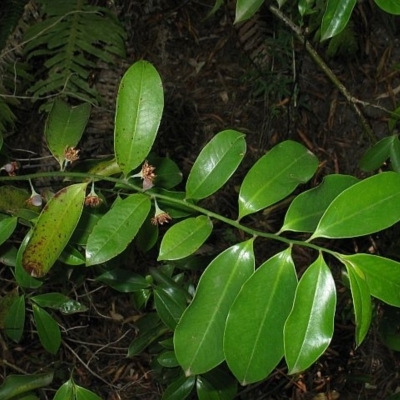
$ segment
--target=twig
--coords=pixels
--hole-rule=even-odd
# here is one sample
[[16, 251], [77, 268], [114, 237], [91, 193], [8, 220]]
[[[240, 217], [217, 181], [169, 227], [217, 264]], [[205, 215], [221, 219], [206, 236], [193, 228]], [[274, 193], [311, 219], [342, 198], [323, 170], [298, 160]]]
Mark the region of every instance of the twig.
[[350, 104], [359, 119], [364, 131], [372, 142], [376, 142], [377, 140], [376, 136], [361, 111], [357, 104], [358, 103], [365, 105], [366, 103], [359, 100], [352, 96], [351, 94], [335, 74], [322, 59], [312, 45], [305, 38], [300, 27], [299, 27], [277, 8], [273, 6], [269, 6], [269, 10], [292, 30], [300, 41], [305, 44], [307, 50], [311, 57], [343, 95]]

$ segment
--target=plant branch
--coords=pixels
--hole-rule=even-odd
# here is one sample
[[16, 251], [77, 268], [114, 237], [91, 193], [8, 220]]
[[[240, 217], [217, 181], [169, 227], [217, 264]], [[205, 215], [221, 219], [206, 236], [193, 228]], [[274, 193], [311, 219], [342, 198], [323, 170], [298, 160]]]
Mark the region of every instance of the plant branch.
[[277, 8], [273, 6], [269, 6], [269, 10], [278, 18], [288, 26], [296, 35], [300, 42], [305, 43], [307, 51], [315, 62], [338, 89], [350, 104], [357, 116], [361, 124], [364, 131], [367, 135], [371, 142], [375, 143], [377, 140], [376, 136], [357, 104], [360, 103], [363, 105], [371, 105], [355, 98], [348, 90], [335, 74], [323, 60], [308, 40], [304, 36], [300, 27], [298, 26]]

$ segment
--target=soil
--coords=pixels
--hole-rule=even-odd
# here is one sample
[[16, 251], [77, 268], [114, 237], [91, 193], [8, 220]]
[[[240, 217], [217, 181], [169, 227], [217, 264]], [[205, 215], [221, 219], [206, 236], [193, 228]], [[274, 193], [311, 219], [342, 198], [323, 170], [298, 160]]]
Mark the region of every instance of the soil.
[[[250, 24], [234, 24], [234, 3], [228, 0], [213, 16], [205, 18], [214, 4], [213, 0], [192, 0], [177, 2], [173, 0], [144, 0], [146, 1], [111, 2], [128, 31], [128, 59], [102, 71], [95, 77], [98, 88], [106, 99], [105, 109], [96, 110], [88, 130], [90, 134], [83, 143], [82, 152], [87, 155], [112, 153], [113, 111], [118, 81], [129, 64], [139, 59], [146, 59], [156, 67], [162, 78], [165, 91], [165, 111], [155, 149], [158, 154], [171, 157], [187, 176], [193, 162], [204, 145], [220, 130], [235, 129], [246, 134], [248, 153], [233, 182], [206, 205], [235, 219], [237, 187], [249, 167], [261, 156], [276, 144], [285, 140], [296, 140], [310, 149], [320, 160], [318, 172], [309, 186], [317, 185], [326, 174], [337, 173], [367, 176], [358, 166], [358, 161], [372, 142], [350, 104], [308, 54], [303, 43], [293, 38], [291, 31], [271, 13], [267, 6], [263, 7]], [[52, 365], [68, 366], [81, 386], [94, 389], [106, 399], [160, 399], [164, 390], [149, 352], [132, 359], [126, 358], [127, 348], [135, 334], [135, 324], [120, 321], [134, 321], [136, 317], [129, 296], [119, 294], [90, 280], [77, 290], [77, 296], [89, 302], [90, 312], [61, 320], [65, 337], [58, 361], [46, 355], [34, 335], [22, 344], [3, 346], [4, 369], [10, 372], [36, 372]], [[338, 311], [335, 323], [335, 336], [328, 350], [319, 361], [302, 374], [290, 377], [283, 362], [268, 379], [256, 385], [240, 388], [237, 399], [383, 399], [400, 387], [398, 379], [400, 356], [382, 344], [378, 327], [384, 307], [375, 301], [375, 322], [365, 342], [356, 350], [354, 343], [354, 326], [348, 289], [341, 283], [339, 266], [331, 265], [338, 277]], [[398, 63], [400, 55], [400, 20], [380, 12], [369, 0], [357, 4], [352, 20], [355, 37], [354, 47], [343, 49], [329, 57], [326, 44], [316, 44], [317, 50], [354, 98], [392, 110], [396, 108], [396, 96], [400, 82]], [[377, 139], [388, 135], [388, 113], [378, 108], [357, 103]], [[275, 232], [278, 228], [283, 214], [279, 209], [249, 222]], [[353, 252], [369, 248], [376, 242], [380, 252], [386, 251], [377, 237], [341, 244]], [[313, 255], [298, 251], [296, 262], [300, 273], [310, 262]], [[256, 248], [258, 260], [264, 260], [277, 249]], [[146, 268], [155, 262], [139, 254], [138, 259]], [[227, 243], [215, 240], [214, 247], [221, 250]], [[56, 377], [60, 383], [69, 378], [65, 375]], [[53, 394], [46, 392], [43, 398], [51, 398]]]

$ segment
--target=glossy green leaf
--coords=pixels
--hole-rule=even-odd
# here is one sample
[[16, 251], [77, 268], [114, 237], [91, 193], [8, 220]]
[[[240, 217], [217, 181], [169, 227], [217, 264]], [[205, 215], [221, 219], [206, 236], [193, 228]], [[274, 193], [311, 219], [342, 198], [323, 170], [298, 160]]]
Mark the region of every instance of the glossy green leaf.
[[161, 118], [164, 104], [163, 91], [161, 79], [155, 68], [148, 62], [142, 60], [135, 63], [127, 70], [122, 79], [119, 88], [116, 105], [114, 148], [117, 162], [126, 177], [131, 171], [143, 162], [150, 151], [155, 139]]
[[56, 354], [58, 350], [61, 343], [61, 334], [60, 329], [57, 323], [51, 315], [46, 311], [34, 304], [33, 305], [33, 314], [37, 329], [40, 341], [43, 346], [48, 352], [52, 354]]
[[170, 330], [164, 324], [160, 323], [154, 327], [142, 333], [129, 344], [128, 352], [127, 357], [133, 357], [142, 353], [148, 346], [159, 338]]
[[150, 285], [145, 278], [141, 275], [131, 271], [118, 268], [116, 268], [105, 272], [96, 278], [96, 282], [97, 281], [104, 283], [116, 290], [123, 293], [129, 293], [148, 288]]
[[0, 398], [3, 400], [10, 400], [18, 398], [17, 396], [35, 389], [39, 388], [46, 387], [52, 383], [53, 377], [53, 372], [48, 372], [46, 373], [37, 374], [21, 375], [10, 375], [5, 378], [0, 388]]
[[157, 286], [154, 290], [154, 298], [156, 310], [160, 318], [163, 322], [166, 325], [172, 330], [174, 330], [182, 314], [186, 308], [186, 296], [182, 292], [178, 290], [173, 287], [161, 287]]
[[299, 184], [307, 182], [315, 172], [318, 166], [318, 160], [313, 154], [302, 145], [296, 142], [290, 141], [286, 141], [277, 145], [259, 160], [252, 167], [245, 177], [241, 186], [239, 196], [239, 220], [247, 215], [254, 213], [275, 203], [283, 199], [293, 191]]
[[74, 389], [75, 387], [73, 381], [70, 379], [61, 386], [57, 391], [53, 399], [54, 400], [76, 400], [75, 397], [75, 393]]
[[172, 226], [166, 233], [163, 238], [160, 246], [160, 250], [158, 260], [174, 260], [186, 257], [194, 253], [204, 243], [211, 233], [213, 226], [211, 220], [205, 216], [201, 216], [194, 218], [188, 218]]
[[76, 400], [102, 400], [100, 397], [91, 391], [87, 389], [77, 385], [75, 385], [75, 392]]
[[89, 208], [84, 208], [81, 217], [73, 234], [69, 242], [80, 245], [86, 246], [88, 238], [94, 227], [97, 224], [104, 214], [97, 212], [96, 209]]
[[78, 265], [84, 265], [86, 261], [86, 260], [83, 254], [76, 248], [69, 244], [67, 244], [66, 248], [63, 250], [58, 260], [67, 265], [77, 266]]
[[381, 9], [390, 14], [399, 15], [400, 15], [400, 4], [399, 0], [375, 0], [375, 2]]
[[293, 200], [285, 216], [284, 223], [281, 232], [285, 231], [314, 232], [323, 214], [331, 202], [343, 191], [354, 184], [358, 182], [357, 178], [347, 175], [333, 175], [326, 176], [321, 184], [317, 187], [302, 193]]
[[9, 309], [5, 318], [4, 323], [5, 332], [8, 337], [14, 341], [18, 343], [21, 339], [24, 331], [25, 319], [25, 312], [26, 308], [25, 303], [25, 298], [23, 294], [15, 300]]
[[391, 166], [394, 171], [398, 173], [400, 172], [400, 141], [398, 136], [396, 135], [393, 140], [392, 143], [390, 150], [390, 158]]
[[158, 225], [151, 223], [152, 215], [151, 210], [148, 216], [140, 228], [136, 236], [136, 243], [138, 247], [141, 251], [145, 253], [152, 249], [156, 245], [159, 234], [159, 230]]
[[87, 242], [86, 251], [87, 267], [105, 262], [113, 258], [127, 248], [127, 247], [136, 235], [139, 229], [145, 220], [150, 210], [150, 199], [146, 196], [142, 194], [133, 194], [113, 206], [101, 219], [95, 226], [90, 234]]
[[236, 379], [222, 369], [218, 367], [207, 373], [197, 377], [196, 382], [196, 389], [198, 400], [230, 400], [234, 398], [237, 393], [237, 383]]
[[364, 274], [360, 268], [356, 265], [347, 260], [343, 259], [343, 261], [346, 267], [349, 279], [353, 303], [356, 325], [356, 345], [359, 346], [365, 338], [368, 332], [371, 323], [372, 313], [372, 307], [369, 288]]
[[230, 307], [243, 284], [251, 275], [254, 271], [253, 238], [229, 248], [216, 257], [206, 269], [200, 279], [194, 299], [182, 316], [175, 331], [174, 342], [176, 357], [185, 372], [186, 376], [204, 373], [212, 369], [224, 360], [223, 345], [223, 338], [226, 320]]
[[361, 270], [365, 276], [369, 291], [372, 296], [379, 299], [388, 304], [398, 307], [400, 307], [400, 263], [383, 257], [367, 254], [356, 254], [354, 255], [340, 255], [339, 259], [341, 259], [345, 264], [350, 263], [353, 268], [357, 268]]
[[300, 280], [298, 285], [292, 310], [285, 324], [284, 333], [284, 340], [285, 358], [291, 375], [305, 370], [319, 358], [327, 348], [332, 338], [334, 329], [334, 317], [336, 305], [336, 294], [335, 283], [328, 267], [324, 261], [322, 255], [319, 255], [318, 259], [307, 269]]
[[170, 384], [165, 391], [162, 397], [162, 400], [184, 400], [189, 396], [192, 391], [195, 384], [195, 376], [185, 377], [184, 376], [179, 378]]
[[122, 172], [115, 158], [111, 158], [113, 159], [109, 159], [98, 162], [87, 173], [104, 176], [109, 176], [117, 174], [119, 174]]
[[170, 189], [178, 185], [182, 180], [182, 173], [177, 165], [174, 161], [169, 158], [165, 157], [158, 157], [151, 153], [148, 158], [148, 162], [155, 167], [155, 172], [156, 176], [154, 184], [158, 187], [166, 189]]
[[42, 277], [48, 272], [58, 258], [70, 239], [82, 213], [87, 183], [79, 183], [67, 187], [56, 193], [43, 209], [33, 230], [32, 236], [28, 243], [22, 256], [22, 263], [25, 270], [33, 277]]
[[321, 40], [325, 40], [330, 38], [340, 33], [346, 26], [349, 20], [357, 0], [328, 0], [326, 9], [322, 20], [321, 29]]
[[19, 248], [17, 253], [15, 273], [16, 280], [19, 285], [24, 288], [28, 288], [33, 289], [38, 288], [43, 285], [42, 281], [33, 277], [26, 272], [22, 264], [22, 259], [25, 249], [28, 244], [33, 232], [33, 230], [28, 231]]
[[381, 167], [384, 162], [389, 158], [391, 149], [395, 136], [390, 136], [382, 139], [376, 143], [370, 148], [366, 152], [361, 159], [359, 163], [360, 168], [365, 171], [368, 172], [375, 170]]
[[245, 155], [246, 149], [246, 143], [244, 138], [244, 134], [233, 130], [226, 130], [219, 133], [202, 149], [191, 170], [186, 185], [186, 192], [188, 198], [199, 200], [207, 197], [213, 194], [225, 184], [236, 170]]
[[177, 367], [180, 365], [179, 364], [175, 356], [175, 355], [174, 351], [168, 351], [161, 353], [157, 358], [158, 363], [162, 366], [169, 368]]
[[245, 283], [230, 309], [227, 320], [224, 337], [224, 349], [226, 360], [230, 369], [242, 385], [259, 381], [267, 377], [277, 365], [284, 355], [283, 330], [285, 322], [292, 308], [297, 282], [297, 278], [291, 254], [291, 249], [287, 249], [271, 258], [262, 265], [256, 271]]
[[91, 105], [88, 103], [84, 103], [77, 106], [71, 106], [58, 97], [54, 102], [46, 122], [45, 131], [45, 136], [49, 149], [62, 168], [65, 160], [65, 150], [69, 147], [76, 147], [81, 138], [89, 118], [91, 110]]
[[18, 250], [15, 246], [10, 243], [7, 243], [0, 246], [0, 263], [1, 263], [7, 266], [15, 267], [16, 265], [16, 260], [18, 252]]
[[68, 299], [67, 301], [62, 304], [59, 308], [59, 310], [62, 314], [67, 315], [84, 312], [88, 310], [88, 307], [73, 299]]
[[237, 0], [236, 5], [235, 23], [241, 22], [246, 20], [252, 17], [258, 10], [264, 2], [264, 0]]
[[312, 12], [315, 1], [316, 0], [299, 0], [298, 5], [299, 12], [302, 17]]
[[7, 217], [9, 218], [2, 219], [0, 222], [0, 245], [3, 243], [11, 236], [15, 229], [17, 225], [18, 220], [17, 217]]
[[311, 239], [318, 237], [335, 238], [346, 238], [367, 235], [382, 230], [391, 226], [400, 220], [400, 207], [398, 207], [400, 200], [400, 174], [393, 172], [385, 172], [380, 174], [370, 177], [352, 186], [344, 191], [333, 200], [322, 217]]
[[60, 293], [55, 292], [53, 293], [47, 293], [35, 296], [32, 296], [30, 299], [39, 306], [42, 307], [46, 307], [54, 309], [59, 309], [63, 303], [64, 303], [70, 299], [66, 296]]

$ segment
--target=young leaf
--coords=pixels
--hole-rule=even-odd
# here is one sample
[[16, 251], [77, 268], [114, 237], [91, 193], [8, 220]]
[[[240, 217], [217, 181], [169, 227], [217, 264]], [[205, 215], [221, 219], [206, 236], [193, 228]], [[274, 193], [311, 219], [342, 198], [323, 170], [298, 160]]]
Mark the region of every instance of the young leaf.
[[359, 165], [362, 170], [367, 172], [372, 171], [381, 167], [384, 162], [389, 158], [390, 154], [390, 150], [395, 136], [390, 136], [382, 139], [376, 143], [369, 149], [367, 151], [360, 160]]
[[148, 62], [141, 60], [132, 65], [123, 76], [119, 88], [116, 105], [114, 148], [117, 162], [126, 177], [131, 171], [143, 162], [150, 151], [155, 139], [161, 119], [164, 104], [162, 83], [159, 75], [155, 68]]
[[311, 178], [318, 166], [318, 161], [316, 157], [302, 145], [296, 142], [290, 141], [286, 141], [277, 145], [259, 160], [252, 167], [245, 177], [240, 189], [239, 198], [239, 220], [247, 215], [254, 213], [275, 203], [283, 199], [293, 191], [299, 184], [307, 182]]
[[70, 106], [69, 104], [58, 98], [54, 102], [46, 122], [45, 131], [45, 137], [50, 150], [62, 168], [65, 160], [65, 152], [68, 147], [76, 147], [81, 138], [88, 121], [90, 115], [91, 107], [89, 103], [84, 103], [77, 106]]
[[17, 225], [17, 221], [18, 221], [17, 217], [7, 217], [0, 221], [0, 245], [3, 243], [11, 236], [15, 229]]
[[48, 352], [52, 354], [56, 354], [58, 350], [61, 343], [61, 334], [60, 329], [57, 323], [51, 315], [41, 308], [34, 304], [32, 305], [33, 313], [40, 341], [43, 346]]
[[314, 232], [324, 212], [331, 202], [343, 191], [354, 184], [358, 182], [357, 178], [347, 175], [333, 175], [326, 176], [321, 184], [317, 187], [302, 193], [293, 200], [286, 214], [283, 226], [280, 231]]
[[87, 266], [99, 264], [107, 261], [119, 254], [126, 248], [136, 235], [139, 229], [145, 220], [150, 210], [150, 199], [146, 196], [142, 194], [133, 194], [113, 206], [101, 219], [94, 227], [88, 239], [86, 249], [86, 254]]
[[172, 368], [180, 366], [176, 359], [174, 351], [166, 351], [162, 353], [157, 357], [157, 359], [158, 363], [162, 366], [169, 368]]
[[220, 188], [224, 185], [236, 170], [245, 155], [246, 149], [246, 142], [242, 133], [232, 130], [226, 130], [217, 134], [203, 149], [196, 160], [190, 172], [186, 185], [186, 192], [188, 198], [197, 200], [205, 198], [216, 192]]
[[330, 38], [340, 33], [346, 26], [349, 20], [357, 0], [328, 0], [326, 9], [322, 20], [321, 29], [321, 39], [322, 41]]
[[100, 397], [91, 391], [75, 384], [75, 386], [76, 400], [102, 400]]
[[353, 303], [356, 325], [356, 345], [359, 346], [364, 340], [370, 326], [372, 314], [372, 308], [369, 288], [368, 287], [365, 276], [361, 269], [356, 265], [345, 259], [340, 259], [345, 264], [348, 274]]
[[165, 391], [162, 397], [162, 400], [184, 400], [189, 396], [193, 389], [196, 379], [197, 378], [193, 376], [187, 377], [182, 376], [170, 384]]
[[105, 272], [96, 278], [96, 280], [106, 284], [118, 291], [124, 293], [128, 293], [138, 291], [150, 287], [150, 285], [145, 278], [141, 275], [131, 271], [118, 268]]
[[[18, 396], [38, 388], [45, 387], [49, 386], [52, 382], [53, 378], [53, 372], [48, 372], [46, 373], [23, 375], [10, 375], [5, 378], [0, 388], [0, 398], [3, 400], [22, 399], [25, 397], [20, 397]], [[67, 400], [67, 398], [63, 398], [63, 400]]]
[[53, 399], [54, 400], [75, 400], [74, 382], [70, 379], [62, 385], [57, 391]]
[[400, 307], [400, 263], [383, 257], [367, 254], [356, 254], [354, 255], [340, 255], [338, 258], [347, 265], [348, 263], [354, 268], [360, 269], [365, 276], [369, 291], [372, 296], [379, 299], [388, 304], [398, 307]]
[[291, 310], [297, 284], [297, 279], [293, 261], [291, 257], [291, 249], [287, 249], [271, 258], [262, 265], [256, 271], [244, 284], [229, 311], [224, 336], [224, 349], [226, 360], [230, 369], [243, 386], [266, 378], [284, 356], [283, 330], [285, 322]]
[[400, 174], [393, 172], [386, 172], [370, 177], [354, 185], [342, 192], [339, 196], [334, 199], [325, 212], [310, 240], [317, 237], [336, 238], [346, 238], [367, 235], [387, 228], [394, 224], [400, 220], [400, 207], [398, 207], [400, 200]]
[[211, 220], [205, 216], [199, 216], [195, 218], [188, 218], [176, 224], [169, 229], [164, 236], [160, 246], [160, 251], [158, 259], [159, 261], [164, 260], [174, 260], [186, 257], [198, 250], [208, 237], [211, 234], [213, 226]]
[[81, 216], [87, 183], [80, 183], [66, 187], [55, 194], [42, 211], [33, 230], [32, 236], [27, 245], [22, 257], [22, 263], [25, 270], [33, 277], [42, 277], [48, 272], [58, 258], [68, 242]]
[[21, 339], [24, 331], [26, 306], [25, 305], [25, 298], [23, 294], [15, 300], [9, 309], [5, 318], [4, 323], [5, 332], [8, 337], [12, 340], [18, 343]]
[[334, 324], [334, 317], [336, 305], [336, 293], [335, 284], [331, 273], [321, 254], [318, 259], [309, 267], [302, 277], [297, 288], [293, 308], [285, 324], [284, 331], [284, 340], [285, 358], [291, 375], [305, 370], [319, 358], [327, 348], [333, 336]]
[[185, 372], [186, 376], [204, 373], [212, 369], [224, 360], [223, 347], [223, 337], [226, 319], [230, 307], [244, 282], [254, 271], [253, 239], [252, 239], [230, 247], [214, 259], [207, 268], [200, 279], [194, 299], [182, 316], [175, 331], [174, 338], [175, 353], [178, 360]]
[[241, 22], [252, 17], [258, 10], [264, 2], [266, 0], [237, 0], [236, 7], [235, 23]]

